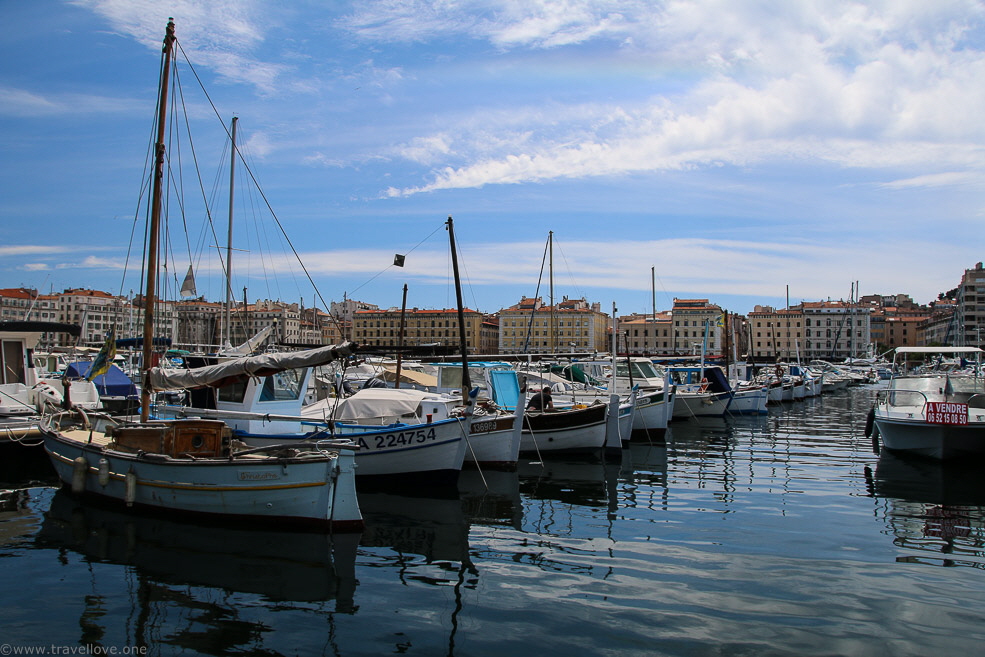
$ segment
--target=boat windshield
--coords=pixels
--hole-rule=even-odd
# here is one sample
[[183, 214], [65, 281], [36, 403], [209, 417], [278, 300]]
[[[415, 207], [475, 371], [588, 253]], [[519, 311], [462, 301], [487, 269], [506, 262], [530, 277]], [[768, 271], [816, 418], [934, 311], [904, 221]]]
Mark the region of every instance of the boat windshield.
[[[641, 361], [632, 361], [632, 376], [635, 378], [662, 378], [662, 376], [655, 368], [652, 363]], [[630, 363], [623, 361], [617, 361], [616, 366], [616, 375], [620, 378], [625, 378], [629, 377], [630, 368], [629, 367]]]

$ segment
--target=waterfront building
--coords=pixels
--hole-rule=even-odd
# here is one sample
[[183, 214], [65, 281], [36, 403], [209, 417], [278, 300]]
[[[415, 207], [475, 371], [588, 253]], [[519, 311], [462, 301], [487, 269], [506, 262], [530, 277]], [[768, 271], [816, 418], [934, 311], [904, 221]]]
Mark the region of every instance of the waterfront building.
[[[460, 345], [458, 311], [454, 309], [426, 309], [412, 308], [403, 312], [403, 345], [408, 347], [423, 346], [434, 346], [455, 351]], [[399, 345], [402, 312], [400, 308], [391, 308], [386, 310], [356, 310], [352, 317], [352, 338], [359, 346], [388, 348]], [[472, 354], [479, 353], [485, 316], [477, 310], [463, 309], [462, 314], [464, 319], [467, 351]]]
[[10, 288], [6, 289], [0, 289], [0, 321], [23, 321], [27, 318], [28, 312], [32, 309], [38, 294], [36, 290], [24, 288]]
[[344, 336], [348, 339], [353, 339], [352, 333], [354, 314], [358, 311], [366, 310], [371, 311], [376, 311], [380, 310], [378, 305], [351, 299], [345, 298], [340, 302], [330, 302], [329, 312], [336, 324], [340, 326]]
[[750, 347], [752, 359], [757, 362], [791, 361], [796, 360], [799, 346], [804, 340], [804, 328], [805, 318], [802, 309], [796, 307], [788, 309], [774, 309], [773, 307], [757, 305], [748, 316], [749, 327], [751, 332]]
[[671, 345], [672, 355], [700, 355], [702, 349], [708, 354], [720, 354], [722, 348], [723, 310], [720, 306], [710, 303], [708, 299], [681, 299], [675, 298], [671, 312], [673, 327], [673, 335]]
[[206, 301], [202, 298], [179, 301], [175, 303], [175, 310], [177, 317], [177, 332], [174, 339], [175, 345], [193, 351], [211, 352], [221, 343], [222, 339], [220, 332], [224, 304]]
[[920, 346], [921, 339], [919, 327], [930, 315], [930, 308], [912, 305], [908, 307], [902, 306], [874, 306], [870, 314], [870, 340], [874, 346], [876, 354], [882, 354], [901, 346]]
[[329, 314], [317, 308], [306, 308], [301, 311], [300, 336], [300, 344], [310, 346], [316, 346], [338, 344], [343, 341], [342, 333], [343, 327]]
[[627, 353], [634, 356], [643, 356], [664, 355], [672, 353], [673, 333], [672, 313], [668, 310], [655, 314], [633, 314], [617, 318], [617, 330], [619, 334], [618, 349], [620, 353]]
[[931, 312], [929, 317], [918, 324], [918, 346], [953, 346], [956, 326], [956, 305], [953, 299], [943, 299], [931, 303]]
[[954, 346], [982, 346], [982, 332], [985, 327], [985, 269], [982, 262], [978, 262], [973, 269], [966, 269], [956, 293]]
[[542, 298], [523, 298], [518, 304], [499, 311], [499, 335], [498, 350], [500, 354], [596, 353], [610, 350], [609, 339], [609, 317], [601, 311], [600, 303], [590, 303], [583, 299], [570, 299], [566, 297], [554, 306], [544, 305]]
[[828, 300], [817, 302], [804, 302], [798, 307], [803, 316], [804, 332], [804, 340], [800, 344], [800, 356], [808, 361], [815, 359], [838, 361], [865, 356], [869, 353], [870, 337], [870, 319], [871, 307], [855, 303]]

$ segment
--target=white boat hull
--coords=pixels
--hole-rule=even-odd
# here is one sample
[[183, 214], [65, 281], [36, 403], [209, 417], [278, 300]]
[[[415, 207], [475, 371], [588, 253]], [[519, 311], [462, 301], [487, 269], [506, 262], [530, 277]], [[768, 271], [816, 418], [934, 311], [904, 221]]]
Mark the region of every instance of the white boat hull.
[[724, 416], [730, 397], [730, 393], [696, 392], [684, 392], [678, 391], [673, 414], [674, 419], [684, 419], [693, 417]]
[[950, 460], [966, 457], [979, 457], [985, 454], [985, 421], [966, 425], [940, 425], [928, 424], [920, 417], [909, 419], [881, 417], [877, 411], [875, 422], [879, 437], [885, 449], [895, 452], [904, 452], [938, 460]]
[[154, 454], [130, 454], [68, 438], [42, 426], [45, 448], [60, 479], [75, 492], [101, 496], [129, 504], [171, 512], [229, 518], [327, 525], [336, 530], [361, 530], [363, 524], [352, 476], [353, 460], [351, 452], [321, 455], [310, 459], [247, 459], [243, 458], [173, 459]]
[[767, 414], [768, 393], [768, 389], [764, 387], [753, 389], [745, 389], [733, 391], [733, 395], [727, 407], [728, 414]]
[[325, 431], [313, 434], [268, 435], [237, 433], [238, 437], [248, 444], [257, 446], [294, 441], [302, 442], [317, 437], [325, 438], [336, 437], [353, 441], [360, 446], [355, 458], [357, 478], [375, 477], [388, 478], [409, 476], [424, 478], [431, 484], [454, 483], [463, 465], [467, 450], [466, 433], [468, 429], [465, 418], [456, 418], [426, 424], [377, 427], [336, 423], [332, 435]]
[[523, 416], [522, 408], [516, 415], [494, 416], [486, 416], [478, 415], [473, 418], [469, 432], [468, 444], [465, 456], [465, 463], [475, 464], [482, 468], [492, 468], [500, 470], [515, 470], [519, 457]]
[[674, 406], [674, 393], [666, 394], [661, 390], [654, 391], [642, 391], [638, 393], [635, 413], [632, 428], [634, 432], [640, 432], [661, 434], [666, 431]]

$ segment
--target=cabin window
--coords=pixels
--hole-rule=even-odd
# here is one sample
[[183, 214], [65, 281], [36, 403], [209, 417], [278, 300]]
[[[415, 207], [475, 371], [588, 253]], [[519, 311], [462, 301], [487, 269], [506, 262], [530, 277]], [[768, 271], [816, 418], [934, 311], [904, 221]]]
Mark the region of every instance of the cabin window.
[[292, 401], [298, 399], [300, 395], [305, 372], [305, 368], [287, 370], [264, 378], [263, 388], [260, 397], [260, 401]]
[[242, 403], [244, 398], [247, 386], [247, 381], [241, 381], [235, 383], [223, 386], [218, 389], [218, 400], [223, 402]]

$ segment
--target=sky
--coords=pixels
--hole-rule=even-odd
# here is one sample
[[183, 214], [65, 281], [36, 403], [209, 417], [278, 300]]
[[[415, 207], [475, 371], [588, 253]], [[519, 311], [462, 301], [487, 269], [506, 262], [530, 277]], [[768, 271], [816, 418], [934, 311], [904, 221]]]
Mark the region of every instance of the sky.
[[[324, 306], [344, 298], [398, 308], [407, 285], [407, 307], [450, 308], [456, 305], [446, 220], [452, 216], [466, 307], [493, 313], [526, 297], [581, 298], [622, 314], [668, 310], [676, 299], [704, 298], [733, 311], [871, 294], [907, 294], [922, 304], [957, 286], [964, 271], [983, 260], [985, 189], [985, 3], [968, 0], [806, 1], [660, 0], [380, 0], [375, 2], [224, 0], [43, 0], [0, 3], [0, 235], [0, 288], [27, 286], [49, 293], [80, 286], [120, 294], [139, 293], [149, 168], [163, 36], [169, 16], [175, 18], [180, 97], [169, 132], [163, 295], [174, 297], [191, 263], [198, 295], [221, 302], [226, 295], [221, 263], [233, 214], [232, 289], [235, 296]], [[230, 214], [228, 128], [235, 115], [240, 153]]]

